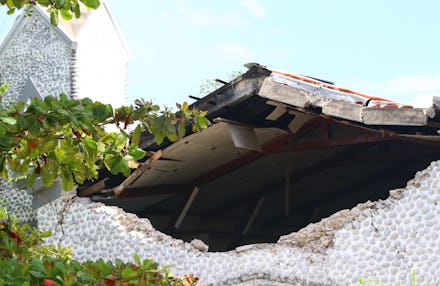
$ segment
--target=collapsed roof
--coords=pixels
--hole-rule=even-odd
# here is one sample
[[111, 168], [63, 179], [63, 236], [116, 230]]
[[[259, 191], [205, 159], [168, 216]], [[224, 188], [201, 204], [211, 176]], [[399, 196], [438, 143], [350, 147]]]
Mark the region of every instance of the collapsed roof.
[[[134, 181], [124, 185], [124, 178], [113, 176], [79, 189], [79, 194], [91, 196], [93, 200], [119, 206], [142, 217], [148, 217], [156, 228], [174, 236], [189, 240], [197, 237], [210, 245], [211, 250], [227, 250], [243, 244], [275, 241], [282, 235], [294, 231], [344, 208], [349, 208], [361, 202], [386, 198], [389, 190], [405, 186], [406, 182], [413, 177], [416, 171], [423, 169], [432, 161], [439, 159], [440, 145], [438, 108], [435, 103], [429, 108], [415, 108], [389, 100], [338, 87], [329, 82], [303, 76], [276, 71], [257, 64], [247, 64], [247, 72], [191, 105], [206, 112], [213, 125], [201, 132], [190, 134], [176, 143], [167, 142], [158, 147], [149, 135], [143, 136], [142, 147], [147, 150], [161, 150], [161, 157]], [[117, 197], [113, 194], [114, 187], [120, 187], [123, 183], [123, 193]]]

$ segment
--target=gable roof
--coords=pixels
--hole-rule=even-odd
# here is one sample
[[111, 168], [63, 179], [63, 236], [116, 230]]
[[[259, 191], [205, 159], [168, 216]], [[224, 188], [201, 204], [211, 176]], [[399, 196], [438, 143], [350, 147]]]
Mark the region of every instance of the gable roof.
[[[24, 11], [15, 19], [15, 20], [7, 35], [3, 41], [0, 45], [0, 55], [1, 55], [14, 37], [23, 28], [26, 18], [28, 17]], [[33, 6], [32, 13], [42, 18], [46, 24], [52, 28], [62, 40], [64, 40], [68, 45], [72, 45], [73, 41], [60, 27], [56, 27], [51, 24], [49, 16], [38, 6]]]
[[[76, 34], [80, 33], [81, 28], [86, 22], [90, 14], [94, 12], [93, 10], [87, 10], [83, 9], [80, 19], [73, 19], [69, 22], [61, 20], [60, 21], [58, 26], [53, 26], [50, 21], [49, 15], [39, 6], [34, 6], [32, 11], [43, 19], [47, 25], [51, 27], [67, 44], [72, 45], [75, 43]], [[0, 45], [0, 55], [1, 55], [15, 35], [22, 29], [27, 16], [25, 12], [22, 12], [16, 19], [4, 40]], [[124, 37], [119, 28], [109, 7], [105, 1], [102, 1], [99, 9], [103, 10], [108, 17], [122, 45], [127, 58], [130, 59], [131, 55]]]
[[88, 9], [83, 8], [81, 12], [81, 18], [74, 18], [69, 21], [65, 21], [61, 19], [59, 23], [60, 28], [74, 41], [80, 33], [82, 28], [86, 23], [91, 16], [96, 13], [104, 12], [107, 16], [111, 24], [117, 35], [126, 55], [127, 59], [130, 59], [131, 55], [130, 51], [126, 42], [125, 38], [118, 25], [109, 6], [105, 0], [103, 0], [98, 10]]
[[38, 99], [42, 99], [44, 98], [41, 93], [36, 86], [34, 80], [30, 77], [28, 76], [24, 87], [18, 99], [18, 101], [23, 102], [28, 102], [26, 101], [30, 98], [37, 97]]

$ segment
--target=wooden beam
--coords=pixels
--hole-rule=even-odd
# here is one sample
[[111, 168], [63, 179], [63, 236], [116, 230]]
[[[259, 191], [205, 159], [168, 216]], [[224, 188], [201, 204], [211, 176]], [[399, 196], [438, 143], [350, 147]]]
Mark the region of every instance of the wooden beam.
[[314, 119], [318, 118], [314, 115], [309, 114], [304, 112], [294, 111], [290, 110], [289, 114], [295, 115], [294, 116], [293, 120], [289, 123], [288, 128], [290, 132], [294, 134], [298, 132], [305, 124]]
[[255, 206], [244, 228], [242, 232], [242, 235], [247, 235], [256, 218], [259, 213], [264, 202], [264, 198], [262, 195], [258, 201]]
[[328, 142], [329, 141], [331, 137], [330, 132], [330, 125], [328, 120], [324, 120], [322, 121], [321, 122], [321, 127], [320, 125], [321, 135], [321, 141], [326, 142]]
[[188, 212], [197, 195], [199, 192], [199, 188], [196, 186], [191, 193], [182, 210], [175, 223], [174, 224], [174, 228], [177, 229], [178, 229], [183, 221], [184, 218]]
[[186, 191], [188, 188], [188, 186], [184, 184], [177, 184], [173, 185], [162, 185], [158, 186], [140, 187], [132, 188], [128, 187], [126, 192], [122, 193], [119, 197], [120, 199], [129, 198], [142, 197], [158, 195], [171, 194], [175, 194], [177, 193]]
[[290, 202], [291, 182], [291, 178], [292, 150], [291, 152], [292, 148], [291, 149], [293, 142], [292, 136], [293, 135], [289, 134], [288, 143], [288, 150], [286, 158], [286, 170], [285, 179], [286, 181], [284, 199], [284, 212], [286, 217], [289, 216]]
[[120, 196], [127, 188], [129, 186], [140, 176], [146, 171], [151, 168], [152, 165], [160, 158], [162, 154], [161, 150], [157, 150], [145, 163], [140, 163], [137, 169], [119, 185], [116, 187], [112, 189], [116, 197]]
[[200, 176], [192, 181], [187, 184], [202, 185], [215, 179], [219, 178], [228, 173], [240, 168], [245, 165], [250, 163], [262, 157], [267, 154], [259, 152], [252, 152], [247, 155], [240, 157], [221, 166], [216, 168], [209, 172]]
[[93, 195], [93, 194], [102, 190], [105, 189], [105, 183], [109, 178], [107, 177], [91, 185], [86, 188], [82, 189], [78, 189], [77, 194], [80, 197], [87, 197]]
[[253, 200], [247, 202], [248, 206], [247, 207], [247, 211], [248, 215], [241, 219], [235, 229], [231, 237], [228, 249], [232, 249], [239, 245], [240, 242], [243, 238], [249, 231], [255, 219], [260, 211], [262, 206], [264, 202], [264, 198], [265, 197], [261, 196]]
[[167, 226], [163, 231], [164, 232], [170, 234], [174, 233], [175, 230], [179, 228], [184, 218], [188, 212], [197, 195], [199, 191], [199, 189], [197, 186], [192, 189], [182, 194], [182, 198], [176, 209], [176, 211], [172, 216]]
[[[319, 140], [311, 141], [299, 142], [292, 144], [291, 151], [297, 151], [326, 148], [341, 146], [361, 144], [386, 141], [398, 139], [393, 136], [386, 136], [382, 134], [377, 133], [375, 134], [367, 134], [349, 137], [337, 138], [333, 138], [326, 140]], [[280, 144], [276, 146], [271, 146], [267, 148], [263, 148], [263, 152], [272, 154], [273, 153], [281, 153], [288, 152], [289, 148], [288, 144]]]

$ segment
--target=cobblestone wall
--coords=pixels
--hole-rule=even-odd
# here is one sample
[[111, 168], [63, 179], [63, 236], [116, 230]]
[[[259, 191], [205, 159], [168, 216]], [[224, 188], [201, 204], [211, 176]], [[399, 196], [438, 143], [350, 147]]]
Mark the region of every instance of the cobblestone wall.
[[[10, 84], [10, 88], [2, 98], [1, 102], [5, 105], [17, 101], [25, 86], [28, 77], [31, 77], [42, 96], [51, 95], [56, 96], [62, 93], [70, 95], [71, 91], [70, 75], [71, 69], [71, 56], [72, 50], [70, 44], [60, 37], [59, 33], [44, 20], [41, 15], [35, 12], [33, 16], [24, 17], [21, 30], [19, 26], [0, 55], [0, 83], [7, 82]], [[12, 184], [0, 179], [0, 199], [7, 205], [10, 212], [16, 214], [21, 221], [26, 222], [32, 222], [35, 218], [35, 212], [32, 208], [32, 196], [26, 191], [16, 187]]]
[[28, 76], [33, 78], [37, 88], [43, 96], [51, 95], [56, 96], [62, 93], [69, 95], [71, 94], [70, 76], [72, 46], [61, 38], [59, 34], [36, 12], [34, 16], [24, 17], [23, 28], [18, 30], [0, 55], [0, 81], [10, 83], [10, 90], [4, 95], [2, 102], [6, 104], [15, 101], [21, 93], [25, 85]]
[[54, 235], [47, 241], [73, 247], [74, 257], [80, 260], [104, 258], [111, 260], [117, 258], [129, 261], [136, 252], [145, 258], [151, 258], [164, 265], [170, 265], [177, 274], [192, 273], [201, 277], [201, 285], [286, 285], [358, 285], [358, 278], [374, 276], [386, 285], [409, 285], [412, 268], [417, 271], [418, 285], [440, 285], [440, 279], [440, 204], [440, 162], [434, 162], [425, 170], [417, 173], [414, 179], [408, 183], [407, 188], [391, 191], [388, 200], [360, 204], [350, 210], [343, 210], [315, 224], [310, 225], [296, 233], [284, 236], [275, 244], [261, 244], [242, 246], [232, 251], [220, 253], [206, 252], [206, 247], [200, 240], [187, 243], [170, 237], [155, 230], [147, 219], [141, 219], [132, 214], [128, 214], [116, 207], [110, 207], [71, 195], [59, 199], [38, 210], [38, 219], [41, 229], [51, 229]]

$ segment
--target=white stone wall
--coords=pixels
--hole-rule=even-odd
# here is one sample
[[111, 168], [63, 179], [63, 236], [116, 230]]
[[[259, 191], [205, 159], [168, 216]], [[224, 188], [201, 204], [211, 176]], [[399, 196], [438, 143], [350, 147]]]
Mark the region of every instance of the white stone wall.
[[32, 207], [32, 203], [33, 197], [26, 190], [15, 187], [13, 184], [1, 179], [0, 182], [0, 207], [4, 207], [7, 208], [8, 212], [15, 215], [21, 222], [32, 223], [36, 221], [36, 211]]
[[[0, 55], [0, 83], [8, 82], [11, 86], [1, 100], [2, 104], [6, 105], [12, 102], [16, 102], [23, 90], [28, 76], [33, 79], [42, 96], [50, 95], [57, 96], [61, 93], [71, 95], [71, 60], [72, 52], [71, 45], [61, 38], [59, 33], [45, 21], [39, 13], [34, 12], [33, 16], [25, 17], [11, 38]], [[0, 199], [10, 212], [15, 214], [22, 222], [31, 222], [36, 218], [35, 212], [32, 208], [32, 196], [25, 190], [14, 187], [14, 185], [3, 180], [0, 180]]]
[[[42, 96], [52, 95], [57, 96], [62, 93], [81, 98], [87, 97], [107, 103], [117, 107], [127, 103], [126, 90], [126, 83], [128, 56], [127, 51], [107, 11], [108, 8], [104, 2], [101, 8], [84, 14], [76, 23], [71, 23], [62, 28], [66, 28], [64, 37], [60, 36], [63, 32], [54, 27], [45, 19], [42, 10], [34, 11], [32, 16], [28, 17], [19, 16], [13, 32], [0, 52], [0, 83], [8, 82], [11, 86], [0, 102], [5, 105], [17, 101], [23, 91], [28, 77], [31, 77]], [[32, 196], [25, 190], [21, 190], [10, 183], [0, 180], [0, 201], [23, 222], [32, 222], [35, 218], [35, 212], [32, 208]]]
[[33, 16], [25, 17], [22, 29], [18, 29], [17, 33], [13, 36], [8, 44], [0, 55], [0, 82], [9, 82], [10, 88], [1, 101], [5, 104], [16, 101], [25, 86], [27, 76], [32, 77], [38, 89], [43, 96], [51, 95], [56, 96], [62, 93], [69, 95], [71, 94], [71, 60], [72, 52], [71, 45], [64, 40], [60, 36], [38, 13], [34, 12]]
[[118, 258], [128, 261], [137, 253], [144, 258], [151, 258], [163, 265], [170, 265], [177, 274], [192, 273], [201, 277], [201, 285], [358, 285], [358, 278], [375, 277], [386, 285], [409, 285], [411, 270], [416, 269], [418, 285], [440, 285], [440, 277], [440, 161], [433, 163], [425, 170], [418, 173], [405, 189], [391, 191], [388, 200], [361, 204], [350, 210], [344, 210], [316, 224], [312, 224], [298, 232], [282, 237], [277, 244], [259, 244], [240, 247], [233, 251], [218, 253], [206, 252], [200, 242], [187, 243], [172, 238], [155, 230], [147, 219], [139, 219], [135, 215], [124, 213], [121, 209], [91, 202], [87, 199], [75, 197], [71, 195], [59, 199], [38, 210], [39, 227], [43, 230], [50, 229], [54, 234], [47, 243], [59, 243], [65, 246], [72, 246], [75, 259], [83, 260], [103, 258], [112, 260]]

